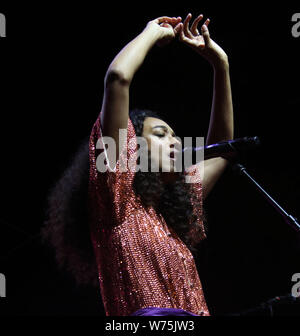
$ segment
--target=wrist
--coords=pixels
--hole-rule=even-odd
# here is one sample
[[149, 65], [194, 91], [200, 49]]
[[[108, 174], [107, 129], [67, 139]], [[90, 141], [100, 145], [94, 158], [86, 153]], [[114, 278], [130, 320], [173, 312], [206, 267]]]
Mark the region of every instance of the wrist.
[[160, 30], [158, 26], [159, 25], [151, 23], [153, 24], [148, 24], [144, 29], [142, 33], [143, 34], [149, 38], [153, 43], [154, 44], [162, 38], [163, 36], [161, 29]]
[[216, 59], [215, 61], [211, 63], [215, 71], [225, 71], [229, 70], [229, 63], [227, 55], [225, 55], [220, 58]]

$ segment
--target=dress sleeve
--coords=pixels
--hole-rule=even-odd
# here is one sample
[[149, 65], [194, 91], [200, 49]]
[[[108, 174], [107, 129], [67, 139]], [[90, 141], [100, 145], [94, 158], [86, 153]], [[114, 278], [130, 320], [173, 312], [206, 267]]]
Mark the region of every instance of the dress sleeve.
[[185, 170], [186, 182], [190, 184], [193, 195], [192, 199], [193, 207], [193, 211], [197, 218], [197, 227], [192, 227], [190, 231], [190, 235], [195, 238], [194, 243], [195, 244], [199, 243], [203, 239], [207, 238], [205, 230], [204, 222], [203, 199], [203, 190], [202, 179], [204, 166], [204, 162], [199, 163], [189, 167]]
[[135, 174], [137, 153], [137, 143], [135, 131], [132, 122], [128, 116], [127, 130], [121, 130], [123, 136], [126, 136], [126, 140], [120, 152], [119, 157], [115, 164], [108, 161], [107, 150], [104, 143], [107, 143], [107, 138], [102, 136], [102, 132], [100, 118], [100, 113], [97, 119], [93, 126], [90, 137], [89, 148], [90, 171], [89, 182], [89, 190], [90, 196], [97, 199], [96, 204], [109, 216], [121, 216], [127, 201], [133, 193], [133, 182]]

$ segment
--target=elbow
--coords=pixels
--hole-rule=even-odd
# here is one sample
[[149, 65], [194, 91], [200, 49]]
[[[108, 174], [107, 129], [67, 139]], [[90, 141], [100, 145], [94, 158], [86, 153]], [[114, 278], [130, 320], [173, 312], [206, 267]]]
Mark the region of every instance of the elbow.
[[115, 68], [110, 68], [112, 69], [108, 69], [108, 70], [105, 77], [105, 85], [106, 87], [116, 83], [123, 85], [130, 85], [130, 81], [129, 77], [125, 75], [123, 71], [120, 70]]

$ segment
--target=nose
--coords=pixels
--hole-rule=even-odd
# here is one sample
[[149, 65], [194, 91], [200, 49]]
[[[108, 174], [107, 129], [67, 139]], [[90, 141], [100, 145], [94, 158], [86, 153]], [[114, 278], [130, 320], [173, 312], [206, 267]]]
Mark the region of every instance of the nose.
[[176, 137], [174, 137], [173, 136], [172, 141], [170, 145], [170, 148], [175, 148], [173, 147], [177, 146], [181, 145], [181, 140]]

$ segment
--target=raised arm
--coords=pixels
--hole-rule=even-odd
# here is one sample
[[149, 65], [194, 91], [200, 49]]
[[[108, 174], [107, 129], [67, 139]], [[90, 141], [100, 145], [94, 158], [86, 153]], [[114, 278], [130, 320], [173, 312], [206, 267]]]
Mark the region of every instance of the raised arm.
[[[213, 99], [206, 145], [209, 145], [214, 143], [232, 139], [234, 135], [234, 129], [233, 110], [228, 58], [224, 50], [211, 39], [208, 29], [209, 19], [207, 19], [201, 28], [202, 36], [197, 29], [199, 21], [203, 19], [203, 14], [199, 15], [194, 21], [190, 30], [189, 23], [192, 14], [189, 14], [183, 23], [178, 23], [180, 40], [187, 44], [208, 61], [213, 68], [214, 74], [214, 78]], [[221, 157], [205, 160], [204, 165], [203, 188], [203, 196], [206, 197], [226, 168], [228, 161]]]
[[[116, 160], [119, 156], [119, 147], [123, 148], [124, 143], [119, 144], [119, 129], [127, 129], [129, 113], [129, 87], [134, 75], [143, 62], [147, 54], [154, 44], [167, 42], [175, 37], [176, 33], [173, 28], [180, 22], [181, 18], [160, 17], [149, 22], [145, 28], [135, 39], [130, 42], [119, 52], [110, 65], [107, 71], [104, 82], [104, 94], [101, 112], [101, 124], [103, 136], [108, 136], [114, 138], [116, 145], [117, 155]], [[108, 159], [111, 163], [110, 153], [108, 153]], [[126, 138], [121, 141], [125, 142]]]

